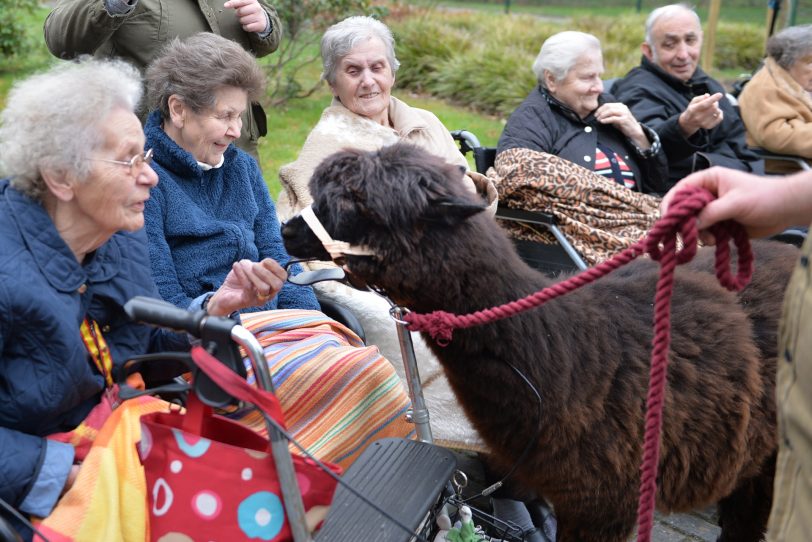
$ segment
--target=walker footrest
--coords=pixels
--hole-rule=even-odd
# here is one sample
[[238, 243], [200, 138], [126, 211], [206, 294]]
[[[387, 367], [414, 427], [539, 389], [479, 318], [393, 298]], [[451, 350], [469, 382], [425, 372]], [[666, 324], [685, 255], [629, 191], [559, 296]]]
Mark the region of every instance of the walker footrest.
[[[373, 442], [350, 467], [342, 478], [360, 493], [410, 529], [425, 536], [442, 496], [442, 492], [456, 468], [456, 459], [449, 450], [426, 443], [404, 439], [388, 438]], [[339, 484], [330, 510], [315, 540], [327, 542], [392, 541], [408, 541], [414, 538], [408, 533]]]

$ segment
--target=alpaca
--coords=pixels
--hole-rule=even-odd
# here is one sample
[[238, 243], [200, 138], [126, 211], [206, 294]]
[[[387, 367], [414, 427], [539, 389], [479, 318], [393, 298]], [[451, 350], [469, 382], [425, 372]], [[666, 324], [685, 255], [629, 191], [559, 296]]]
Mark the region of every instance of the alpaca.
[[[489, 447], [497, 467], [506, 471], [520, 458], [528, 442], [534, 442], [530, 453], [517, 466], [515, 480], [551, 503], [558, 519], [558, 541], [615, 542], [625, 541], [635, 528], [653, 320], [653, 302], [659, 266], [649, 259], [639, 259], [604, 278], [531, 311], [482, 326], [455, 331], [450, 345], [441, 348], [428, 338], [466, 412]], [[797, 248], [764, 240], [753, 244], [757, 267], [750, 285], [738, 294], [723, 289], [713, 274], [712, 249], [701, 249], [696, 259], [676, 270], [672, 311], [671, 351], [664, 411], [656, 506], [664, 513], [688, 511], [718, 502], [722, 531], [719, 541], [760, 541], [769, 514], [777, 443], [774, 399], [777, 329], [783, 293], [797, 255]], [[345, 267], [355, 278], [382, 289], [397, 303], [421, 314], [440, 309], [461, 315], [521, 298], [552, 284], [553, 280], [524, 265], [503, 230], [481, 211], [484, 206], [460, 189], [460, 169], [404, 143], [371, 152], [345, 150], [330, 157], [315, 171], [310, 184], [315, 214], [333, 238], [373, 250], [375, 256], [345, 256]], [[286, 249], [295, 256], [330, 258], [300, 216], [283, 225]], [[526, 383], [517, 376], [514, 367], [530, 380], [541, 396], [541, 405]]]

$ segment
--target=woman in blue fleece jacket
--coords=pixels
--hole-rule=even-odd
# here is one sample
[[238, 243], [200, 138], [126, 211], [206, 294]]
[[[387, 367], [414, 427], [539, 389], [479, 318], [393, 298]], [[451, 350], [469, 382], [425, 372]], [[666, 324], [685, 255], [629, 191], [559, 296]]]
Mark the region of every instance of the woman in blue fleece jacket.
[[[237, 310], [253, 310], [255, 314], [243, 315], [242, 322], [266, 348], [266, 356], [287, 422], [302, 444], [322, 459], [347, 465], [372, 441], [385, 437], [406, 437], [414, 431], [402, 418], [410, 403], [393, 367], [374, 346], [365, 347], [359, 339], [324, 316], [311, 310], [276, 310], [272, 309], [319, 309], [311, 288], [286, 283], [284, 265], [290, 260], [283, 246], [276, 210], [254, 159], [232, 144], [240, 135], [240, 116], [247, 103], [259, 93], [265, 78], [254, 58], [228, 39], [202, 32], [184, 40], [172, 42], [147, 70], [147, 88], [153, 110], [145, 127], [147, 145], [154, 151], [154, 167], [161, 181], [153, 190], [145, 212], [153, 274], [162, 297], [182, 308], [202, 304], [210, 314], [225, 315]], [[306, 323], [321, 318], [320, 324]]]
[[290, 260], [282, 243], [277, 215], [260, 170], [253, 158], [232, 144], [240, 135], [242, 114], [250, 99], [257, 99], [264, 87], [264, 75], [251, 56], [228, 40], [209, 33], [201, 33], [184, 40], [171, 42], [146, 72], [150, 105], [158, 108], [149, 115], [145, 128], [147, 147], [154, 150], [154, 166], [161, 182], [152, 192], [145, 212], [153, 275], [162, 298], [182, 308], [204, 305], [210, 314], [226, 315], [238, 310], [269, 310], [279, 308], [320, 309], [311, 288], [286, 283], [283, 266]]

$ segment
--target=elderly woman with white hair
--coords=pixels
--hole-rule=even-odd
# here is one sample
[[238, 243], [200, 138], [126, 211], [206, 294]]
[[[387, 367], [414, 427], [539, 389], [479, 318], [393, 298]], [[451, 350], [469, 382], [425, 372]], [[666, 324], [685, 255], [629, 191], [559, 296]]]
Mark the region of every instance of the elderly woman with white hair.
[[[746, 126], [748, 145], [759, 147], [772, 152], [802, 157], [812, 164], [812, 24], [785, 28], [770, 38], [767, 44], [767, 56], [763, 66], [745, 86], [739, 98], [740, 113]], [[798, 168], [789, 161], [766, 160], [765, 169], [772, 173], [788, 172]]]
[[[0, 119], [0, 167], [6, 179], [0, 180], [0, 406], [0, 498], [23, 516], [49, 517], [61, 494], [88, 470], [79, 468], [89, 445], [82, 436], [95, 433], [99, 426], [83, 431], [76, 430], [93, 412], [95, 422], [102, 422], [111, 405], [115, 368], [134, 355], [154, 351], [188, 349], [187, 338], [130, 322], [122, 307], [134, 295], [158, 297], [151, 277], [144, 226], [144, 206], [159, 179], [150, 166], [152, 151], [144, 151], [144, 135], [135, 111], [143, 90], [138, 72], [126, 63], [92, 61], [64, 64], [14, 85]], [[120, 522], [111, 518], [118, 512], [112, 502], [104, 521], [113, 533]], [[32, 534], [18, 518], [11, 520], [26, 539]], [[73, 525], [81, 524], [80, 509], [74, 508]], [[115, 481], [107, 478], [105, 485], [115, 487]]]
[[[596, 264], [639, 239], [653, 223], [657, 213], [656, 195], [667, 191], [668, 170], [666, 157], [656, 133], [636, 120], [628, 108], [605, 92], [601, 77], [604, 71], [600, 42], [595, 36], [581, 32], [567, 31], [553, 35], [544, 42], [532, 68], [539, 83], [510, 117], [499, 140], [495, 166], [500, 178], [498, 182], [500, 199], [513, 208], [544, 211], [555, 215], [562, 231], [589, 264]], [[508, 224], [512, 236], [523, 240], [550, 243], [549, 234], [535, 230], [533, 226]]]
[[581, 32], [565, 31], [552, 36], [545, 41], [533, 65], [533, 70], [539, 83], [509, 119], [499, 141], [497, 154], [512, 148], [526, 148], [555, 155], [595, 172], [625, 187], [644, 193], [663, 193], [666, 189], [667, 163], [656, 133], [637, 121], [626, 106], [604, 92], [602, 77], [604, 69], [600, 42], [595, 36]]
[[[435, 115], [428, 111], [410, 106], [391, 95], [399, 63], [395, 55], [394, 39], [390, 30], [385, 24], [371, 17], [354, 16], [332, 25], [321, 39], [322, 77], [328, 84], [333, 95], [332, 101], [308, 136], [295, 162], [283, 166], [278, 173], [284, 190], [276, 204], [280, 217], [285, 219], [312, 203], [308, 183], [315, 168], [326, 157], [344, 148], [355, 148], [370, 151], [401, 141], [410, 142], [468, 171], [464, 179], [471, 191], [481, 193], [493, 212], [496, 206], [496, 189], [484, 175], [468, 170], [468, 164], [447, 129]], [[415, 333], [414, 344], [431, 416], [435, 440], [460, 447], [476, 447], [480, 441], [459, 407], [436, 359], [422, 340]], [[323, 297], [350, 307], [362, 323], [368, 344], [376, 345], [388, 360], [402, 359], [394, 321], [390, 317], [388, 303], [376, 294], [357, 290], [337, 283], [319, 283], [314, 286]], [[395, 367], [402, 379], [407, 378], [402, 363], [396, 362]], [[308, 263], [309, 268], [334, 265], [330, 263]]]
[[[310, 133], [302, 148], [296, 161], [281, 168], [279, 174], [284, 190], [278, 202], [279, 215], [285, 219], [312, 202], [307, 184], [314, 169], [324, 158], [345, 147], [372, 150], [404, 140], [424, 148], [448, 161], [468, 170], [468, 165], [448, 131], [434, 114], [428, 111], [410, 106], [391, 95], [396, 73], [400, 64], [395, 55], [394, 39], [390, 30], [385, 24], [371, 17], [353, 16], [333, 25], [326, 31], [321, 40], [322, 78], [328, 83], [333, 95], [332, 103], [323, 112], [320, 120]], [[476, 189], [484, 193], [495, 210], [495, 192], [482, 175], [469, 171], [467, 177], [472, 191]]]

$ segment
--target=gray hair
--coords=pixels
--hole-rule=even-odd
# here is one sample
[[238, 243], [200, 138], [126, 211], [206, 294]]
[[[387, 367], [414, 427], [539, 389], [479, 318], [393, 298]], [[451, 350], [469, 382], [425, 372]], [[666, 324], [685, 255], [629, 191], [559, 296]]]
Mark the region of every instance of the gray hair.
[[42, 73], [34, 75], [16, 83], [10, 92], [6, 107], [0, 115], [0, 174], [11, 177], [11, 186], [38, 202], [47, 189], [40, 172], [47, 170], [63, 172], [82, 179], [88, 176], [93, 165], [85, 158], [104, 145], [101, 128], [111, 111], [121, 108], [134, 113], [143, 93], [140, 73], [132, 66], [122, 61], [96, 60], [85, 57], [79, 62], [61, 63]]
[[777, 33], [770, 38], [767, 43], [767, 54], [777, 62], [782, 68], [787, 69], [791, 67], [800, 59], [812, 52], [812, 24], [807, 25], [788, 27]]
[[164, 47], [156, 58], [149, 66], [146, 73], [148, 103], [151, 109], [158, 108], [164, 120], [169, 118], [169, 98], [175, 94], [194, 112], [204, 111], [215, 106], [217, 91], [225, 87], [233, 87], [245, 90], [250, 101], [257, 101], [264, 91], [266, 82], [265, 77], [255, 58], [238, 44], [226, 38], [211, 33], [201, 32], [182, 40], [175, 38]]
[[321, 54], [323, 66], [322, 78], [332, 85], [336, 80], [336, 72], [341, 60], [356, 46], [361, 42], [375, 37], [382, 41], [386, 49], [385, 53], [393, 74], [397, 72], [400, 64], [395, 55], [395, 42], [391, 31], [383, 22], [368, 16], [352, 16], [327, 28], [321, 40]]
[[601, 44], [597, 37], [587, 33], [572, 31], [563, 31], [549, 37], [542, 45], [540, 51], [533, 64], [532, 68], [540, 84], [546, 88], [544, 77], [544, 72], [548, 70], [556, 81], [563, 79], [584, 53], [591, 51], [601, 52]]
[[691, 13], [694, 17], [697, 25], [701, 31], [701, 21], [693, 6], [686, 3], [677, 3], [660, 7], [653, 10], [648, 17], [645, 24], [645, 42], [654, 49], [655, 45], [652, 39], [652, 30], [658, 20], [662, 18], [669, 18], [685, 12]]

